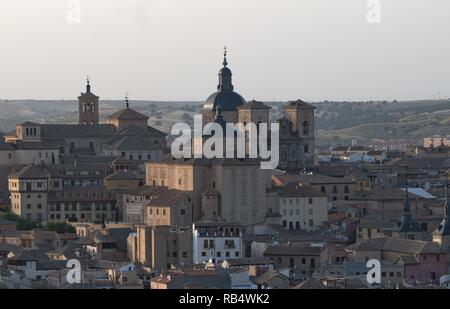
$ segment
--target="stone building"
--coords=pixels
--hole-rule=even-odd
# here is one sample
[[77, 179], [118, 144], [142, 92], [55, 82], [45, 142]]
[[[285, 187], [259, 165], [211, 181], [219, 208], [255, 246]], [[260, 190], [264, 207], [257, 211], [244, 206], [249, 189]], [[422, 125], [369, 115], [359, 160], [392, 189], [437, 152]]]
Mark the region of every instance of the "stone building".
[[50, 149], [59, 149], [59, 155], [106, 155], [139, 158], [143, 161], [148, 159], [157, 160], [162, 158], [166, 145], [166, 134], [147, 125], [148, 117], [132, 109], [127, 98], [125, 108], [107, 117], [106, 123], [99, 123], [99, 98], [91, 92], [91, 87], [88, 81], [86, 88], [86, 93], [82, 93], [78, 99], [79, 113], [79, 124], [41, 124], [29, 122], [18, 124], [13, 132], [7, 133], [4, 137], [6, 142], [16, 144], [23, 142], [45, 142], [53, 147]]
[[271, 186], [270, 181], [270, 172], [261, 168], [258, 160], [247, 159], [243, 160], [235, 159], [175, 159], [170, 154], [161, 162], [147, 162], [146, 167], [146, 181], [148, 186], [161, 186], [184, 191], [190, 191], [193, 204], [193, 221], [199, 219], [202, 214], [202, 195], [206, 190], [215, 189], [221, 194], [221, 209], [218, 215], [229, 222], [239, 222], [245, 225], [264, 222], [270, 208], [275, 209], [277, 205], [271, 205], [266, 197], [267, 191]]
[[[300, 171], [313, 168], [315, 156], [315, 129], [314, 114], [315, 108], [311, 105], [300, 100], [289, 102], [284, 108], [284, 116], [278, 121], [280, 126], [280, 137], [279, 141], [280, 149], [279, 157], [280, 159], [279, 168], [291, 172]], [[261, 102], [253, 101], [247, 103], [241, 95], [234, 91], [234, 86], [232, 82], [232, 73], [228, 66], [227, 55], [225, 51], [223, 66], [219, 73], [219, 84], [216, 92], [209, 96], [203, 106], [203, 125], [214, 122], [219, 114], [223, 119], [225, 123], [241, 123], [245, 125], [251, 123], [258, 125], [261, 123], [265, 123], [269, 124], [270, 120], [269, 112], [271, 107], [267, 106]]]
[[319, 229], [323, 227], [328, 218], [328, 203], [327, 196], [324, 194], [311, 187], [290, 185], [290, 186], [282, 188], [279, 193], [280, 199], [280, 204], [281, 224], [284, 229], [295, 230], [293, 229], [312, 231]]
[[188, 231], [171, 231], [168, 226], [157, 226], [139, 225], [137, 229], [136, 233], [130, 234], [127, 241], [128, 245], [128, 256], [131, 261], [142, 264], [156, 270], [164, 270], [169, 269], [171, 265], [192, 265], [192, 232]]
[[102, 179], [108, 172], [107, 165], [103, 171], [101, 165], [96, 165], [94, 173], [92, 166], [88, 165], [71, 166], [71, 168], [66, 165], [44, 165], [29, 165], [19, 171], [8, 176], [9, 190], [11, 198], [11, 211], [16, 214], [28, 220], [40, 223], [48, 221], [64, 221], [89, 222], [107, 220], [117, 220], [117, 192], [108, 190], [103, 186]]
[[314, 167], [315, 153], [314, 149], [315, 145], [315, 130], [314, 115], [315, 107], [305, 102], [299, 100], [291, 102], [286, 106], [284, 108], [284, 117], [279, 120], [280, 128], [280, 163], [279, 168], [288, 171], [298, 171], [310, 169]]
[[79, 104], [79, 114], [78, 123], [81, 125], [90, 125], [99, 124], [99, 97], [92, 93], [91, 92], [91, 88], [90, 84], [89, 79], [87, 79], [86, 92], [81, 94], [78, 98]]

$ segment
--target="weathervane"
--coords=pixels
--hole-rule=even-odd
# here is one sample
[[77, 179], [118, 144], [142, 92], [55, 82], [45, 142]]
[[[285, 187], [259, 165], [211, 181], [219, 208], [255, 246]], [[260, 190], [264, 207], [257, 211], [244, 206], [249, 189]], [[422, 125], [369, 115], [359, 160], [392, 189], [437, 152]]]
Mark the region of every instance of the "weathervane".
[[228, 51], [226, 46], [224, 46], [224, 60], [223, 65], [226, 67], [228, 65], [227, 58], [227, 53]]
[[90, 82], [89, 77], [87, 74], [86, 81], [87, 81], [86, 90], [87, 93], [90, 93]]
[[125, 95], [126, 108], [129, 108], [129, 94], [127, 91]]

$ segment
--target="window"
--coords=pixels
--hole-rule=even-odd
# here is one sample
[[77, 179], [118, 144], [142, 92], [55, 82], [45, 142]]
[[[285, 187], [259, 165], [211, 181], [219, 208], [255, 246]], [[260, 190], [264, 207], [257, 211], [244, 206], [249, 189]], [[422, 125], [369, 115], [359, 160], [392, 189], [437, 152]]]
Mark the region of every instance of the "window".
[[308, 201], [309, 204], [313, 204], [313, 198], [309, 198]]
[[235, 253], [235, 257], [239, 257], [240, 255], [239, 251], [236, 251]]
[[217, 257], [221, 257], [221, 251], [217, 251], [216, 254]]
[[225, 240], [225, 248], [235, 248], [235, 245], [234, 240]]
[[303, 131], [304, 135], [308, 135], [309, 133], [309, 124], [306, 120], [303, 124]]
[[185, 215], [186, 212], [185, 209], [181, 209], [180, 211], [180, 215]]
[[326, 189], [325, 186], [321, 186], [321, 191], [322, 193], [326, 193]]
[[309, 220], [309, 226], [312, 227], [314, 226], [314, 222], [311, 218], [311, 220]]
[[228, 257], [230, 257], [230, 252], [228, 251], [227, 250], [225, 256]]
[[206, 252], [202, 251], [201, 254], [202, 257], [206, 257]]
[[189, 257], [188, 256], [188, 253], [185, 251], [182, 252], [182, 257], [185, 258]]
[[208, 240], [204, 240], [204, 243], [203, 248], [207, 249], [208, 247], [209, 249], [208, 244], [209, 244]]

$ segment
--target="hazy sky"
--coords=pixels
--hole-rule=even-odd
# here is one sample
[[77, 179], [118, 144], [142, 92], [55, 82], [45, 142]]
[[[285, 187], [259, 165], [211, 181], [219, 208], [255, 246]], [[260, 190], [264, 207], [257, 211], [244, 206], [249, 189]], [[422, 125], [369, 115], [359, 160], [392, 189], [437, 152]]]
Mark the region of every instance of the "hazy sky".
[[450, 97], [450, 0], [381, 0], [381, 24], [367, 23], [367, 0], [81, 0], [81, 23], [69, 23], [68, 14], [71, 0], [0, 0], [0, 98], [75, 99], [84, 88], [86, 74], [90, 76], [94, 93], [105, 99], [119, 99], [128, 91], [133, 99], [172, 100], [204, 100], [216, 89], [218, 72], [222, 61], [222, 48], [225, 43], [229, 49], [229, 63], [234, 75], [235, 89], [247, 99], [272, 100], [302, 99], [311, 101], [325, 100], [414, 99], [437, 97], [439, 90], [441, 97]]

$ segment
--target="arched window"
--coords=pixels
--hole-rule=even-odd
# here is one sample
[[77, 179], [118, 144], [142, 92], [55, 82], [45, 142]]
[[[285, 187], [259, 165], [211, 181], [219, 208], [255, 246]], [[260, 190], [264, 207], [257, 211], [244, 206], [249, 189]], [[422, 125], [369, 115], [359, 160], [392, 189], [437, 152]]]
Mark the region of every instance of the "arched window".
[[309, 134], [309, 124], [306, 120], [303, 124], [303, 132], [305, 135]]

